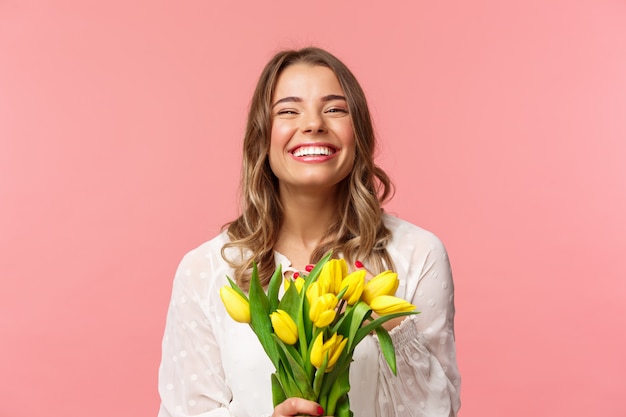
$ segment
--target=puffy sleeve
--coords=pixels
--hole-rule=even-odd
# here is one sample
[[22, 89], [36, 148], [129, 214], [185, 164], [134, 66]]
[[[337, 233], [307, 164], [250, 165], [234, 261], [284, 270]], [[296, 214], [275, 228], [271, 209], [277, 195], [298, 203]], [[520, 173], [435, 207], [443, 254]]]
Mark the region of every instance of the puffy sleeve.
[[225, 380], [220, 351], [211, 323], [208, 304], [204, 296], [210, 288], [211, 276], [210, 260], [191, 251], [180, 263], [174, 280], [171, 299], [167, 315], [162, 347], [162, 358], [159, 370], [159, 381], [158, 386], [161, 402], [158, 417], [231, 417], [227, 408], [232, 396]]
[[378, 416], [445, 417], [456, 417], [460, 406], [460, 378], [456, 358], [454, 330], [454, 290], [451, 271], [446, 251], [440, 240], [433, 235], [420, 229], [420, 239], [415, 240], [415, 234], [410, 234], [414, 239], [400, 241], [401, 248], [394, 258], [398, 272], [407, 274], [397, 294], [415, 304], [420, 314], [409, 317], [390, 332], [396, 350], [397, 360], [397, 376], [393, 375], [382, 356], [379, 357], [380, 367], [378, 398]]

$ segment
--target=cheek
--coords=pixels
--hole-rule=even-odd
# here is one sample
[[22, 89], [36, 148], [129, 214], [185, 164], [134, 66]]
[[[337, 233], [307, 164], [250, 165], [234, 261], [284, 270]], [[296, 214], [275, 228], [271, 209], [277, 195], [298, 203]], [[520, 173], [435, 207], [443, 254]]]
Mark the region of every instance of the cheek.
[[271, 129], [270, 144], [268, 151], [268, 157], [270, 168], [274, 171], [277, 162], [283, 153], [287, 142], [286, 138], [285, 127], [278, 124], [273, 124]]
[[289, 125], [282, 123], [273, 123], [271, 130], [271, 146], [284, 147], [288, 142], [290, 138], [292, 133], [292, 129]]
[[356, 142], [355, 138], [354, 133], [351, 126], [346, 128], [343, 135], [342, 134], [343, 142], [345, 147], [350, 149], [353, 154], [356, 152]]
[[350, 147], [355, 147], [355, 137], [354, 132], [353, 125], [351, 121], [346, 121], [342, 120], [340, 124], [338, 124], [335, 128], [340, 136], [341, 140], [345, 146]]
[[354, 168], [355, 163], [356, 159], [356, 157], [355, 152], [352, 152], [350, 156], [349, 163], [348, 161], [349, 171], [352, 171]]
[[280, 130], [277, 126], [273, 125], [271, 131], [270, 142], [270, 146], [268, 152], [269, 157], [271, 162], [272, 155], [282, 152], [283, 144], [281, 138], [285, 135], [281, 135]]
[[344, 142], [344, 146], [346, 150], [348, 150], [348, 155], [347, 161], [351, 171], [354, 166], [356, 158], [356, 143], [353, 130], [351, 126], [346, 129], [343, 142]]

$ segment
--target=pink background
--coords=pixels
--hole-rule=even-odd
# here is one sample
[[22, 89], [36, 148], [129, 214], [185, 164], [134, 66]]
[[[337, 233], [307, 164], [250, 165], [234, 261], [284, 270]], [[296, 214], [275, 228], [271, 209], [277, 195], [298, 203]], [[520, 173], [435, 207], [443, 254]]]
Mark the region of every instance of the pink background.
[[150, 1], [4, 0], [0, 8], [0, 417], [155, 416], [159, 402], [156, 387], [162, 330], [174, 271], [183, 253], [215, 234], [236, 212], [241, 139], [248, 102], [261, 67], [277, 49], [313, 44], [330, 49], [351, 67], [366, 89], [382, 144], [378, 160], [396, 181], [397, 195], [387, 209], [438, 234], [448, 246], [456, 279], [458, 356], [463, 377], [462, 417], [573, 416], [625, 416], [626, 292], [626, 5], [626, 1], [584, 0], [365, 2], [361, 1], [273, 2]]

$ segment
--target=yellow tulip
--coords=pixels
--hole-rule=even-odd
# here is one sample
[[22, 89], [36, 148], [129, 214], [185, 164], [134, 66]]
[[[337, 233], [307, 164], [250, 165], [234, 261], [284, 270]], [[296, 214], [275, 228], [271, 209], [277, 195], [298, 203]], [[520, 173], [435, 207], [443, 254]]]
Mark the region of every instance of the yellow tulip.
[[301, 277], [300, 276], [295, 279], [294, 283], [299, 294], [301, 292], [303, 287], [305, 283], [305, 280]]
[[272, 325], [276, 334], [280, 340], [289, 345], [295, 344], [298, 339], [298, 331], [296, 323], [286, 311], [278, 309], [270, 315]]
[[346, 344], [348, 339], [336, 333], [328, 340], [324, 344], [323, 339], [323, 332], [320, 333], [315, 340], [311, 349], [310, 358], [312, 365], [319, 369], [322, 365], [325, 358], [328, 357], [327, 366], [325, 372], [329, 372], [332, 370], [341, 354]]
[[416, 307], [407, 301], [401, 298], [393, 296], [387, 295], [381, 295], [374, 298], [369, 305], [375, 313], [381, 316], [402, 312], [407, 312], [414, 311]]
[[250, 323], [251, 319], [249, 302], [234, 289], [231, 287], [225, 286], [220, 288], [220, 296], [229, 315], [236, 321], [242, 323]]
[[344, 294], [342, 298], [347, 301], [348, 305], [353, 305], [360, 300], [362, 294], [364, 289], [365, 283], [366, 270], [361, 269], [351, 273], [347, 276], [343, 280], [341, 284], [340, 291], [346, 287], [348, 288]]
[[319, 284], [316, 280], [315, 282], [311, 283], [307, 289], [306, 294], [309, 304], [310, 305], [312, 305], [313, 301], [319, 297], [321, 295], [320, 290]]
[[316, 327], [320, 328], [325, 327], [332, 323], [336, 315], [335, 307], [337, 306], [338, 302], [336, 295], [330, 293], [319, 296], [312, 301], [309, 312], [309, 317]]
[[393, 296], [398, 288], [399, 282], [397, 275], [397, 273], [390, 271], [384, 271], [376, 276], [366, 283], [362, 296], [362, 299], [369, 305], [375, 297], [383, 295]]
[[292, 282], [294, 283], [298, 292], [299, 293], [300, 293], [304, 285], [305, 281], [302, 277], [299, 276], [294, 280], [287, 278], [284, 279], [284, 288], [285, 292], [287, 291]]
[[347, 265], [344, 259], [331, 259], [325, 264], [320, 272], [318, 280], [320, 287], [320, 294], [330, 293], [337, 294], [340, 290], [341, 283], [343, 279], [347, 274]]

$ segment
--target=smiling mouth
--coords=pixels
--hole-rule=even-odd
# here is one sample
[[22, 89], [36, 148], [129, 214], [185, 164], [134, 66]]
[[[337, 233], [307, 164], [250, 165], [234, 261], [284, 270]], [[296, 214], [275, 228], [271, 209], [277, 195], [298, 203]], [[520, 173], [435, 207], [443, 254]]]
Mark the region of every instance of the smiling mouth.
[[291, 153], [296, 157], [317, 156], [328, 156], [333, 154], [337, 151], [333, 148], [325, 146], [303, 146], [298, 148]]

